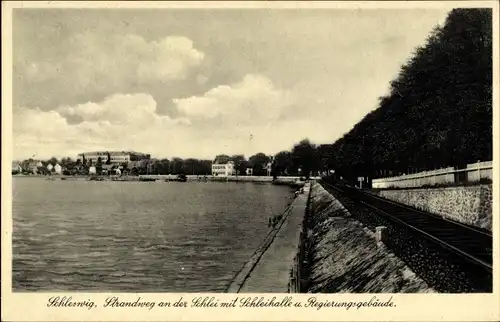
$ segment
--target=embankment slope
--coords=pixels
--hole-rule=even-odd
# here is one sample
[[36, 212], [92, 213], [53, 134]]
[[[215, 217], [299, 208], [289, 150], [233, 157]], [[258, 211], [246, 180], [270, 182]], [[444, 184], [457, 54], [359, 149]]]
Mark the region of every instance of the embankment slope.
[[313, 183], [311, 187], [311, 195], [310, 206], [307, 216], [307, 232], [308, 284], [308, 292], [313, 293], [409, 293], [434, 292], [422, 279], [415, 275], [408, 266], [384, 247], [377, 244], [374, 234], [355, 219], [351, 218], [349, 213], [340, 202], [331, 195], [318, 183]]

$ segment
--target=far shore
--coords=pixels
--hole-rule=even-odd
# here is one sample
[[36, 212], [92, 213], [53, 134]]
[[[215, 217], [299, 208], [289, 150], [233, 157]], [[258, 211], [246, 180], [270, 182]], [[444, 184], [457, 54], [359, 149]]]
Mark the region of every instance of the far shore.
[[[97, 181], [115, 181], [119, 182], [140, 181], [174, 181], [177, 179], [177, 175], [157, 175], [121, 176], [100, 176], [78, 175], [53, 175], [49, 176], [45, 175], [26, 175], [19, 174], [11, 176], [18, 178], [36, 178], [50, 180], [50, 179], [59, 180], [67, 180], [71, 181], [76, 180], [90, 180], [92, 178]], [[251, 182], [258, 183], [291, 184], [297, 184], [302, 185], [305, 181], [305, 177], [291, 176], [278, 176], [274, 181], [272, 176], [223, 176], [201, 175], [187, 175], [187, 181], [212, 182]], [[320, 178], [313, 177], [309, 178], [314, 180]]]

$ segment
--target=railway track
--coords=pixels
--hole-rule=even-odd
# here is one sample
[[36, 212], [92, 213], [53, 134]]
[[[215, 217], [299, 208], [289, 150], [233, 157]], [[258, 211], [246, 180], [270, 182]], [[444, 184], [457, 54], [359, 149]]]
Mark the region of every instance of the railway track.
[[[340, 198], [347, 208], [362, 207], [379, 216], [383, 222], [391, 222], [393, 227], [400, 227], [406, 231], [411, 231], [412, 235], [424, 239], [429, 243], [441, 249], [446, 253], [453, 255], [453, 266], [466, 266], [471, 275], [479, 275], [492, 276], [492, 233], [473, 227], [459, 223], [394, 202], [388, 200], [352, 187], [342, 186], [335, 186], [322, 180], [322, 185], [332, 193]], [[378, 218], [374, 218], [373, 222], [380, 222]]]

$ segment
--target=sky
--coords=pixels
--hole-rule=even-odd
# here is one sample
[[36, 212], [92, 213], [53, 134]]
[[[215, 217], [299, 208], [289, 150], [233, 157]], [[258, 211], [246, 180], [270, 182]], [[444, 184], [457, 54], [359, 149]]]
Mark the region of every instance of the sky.
[[188, 157], [212, 159], [219, 154], [243, 154], [247, 157], [259, 152], [270, 154], [291, 149], [294, 143], [306, 138], [317, 144], [332, 143], [346, 133], [366, 114], [377, 107], [379, 98], [388, 93], [390, 81], [396, 77], [400, 68], [425, 41], [432, 29], [444, 22], [448, 11], [443, 9], [118, 9], [14, 9], [13, 24], [13, 153], [15, 159], [75, 156], [84, 151], [136, 150], [159, 158]]

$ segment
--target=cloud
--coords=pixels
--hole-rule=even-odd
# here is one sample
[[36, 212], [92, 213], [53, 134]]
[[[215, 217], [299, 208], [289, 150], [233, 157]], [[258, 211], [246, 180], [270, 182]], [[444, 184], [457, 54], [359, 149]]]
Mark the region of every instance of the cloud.
[[115, 125], [127, 125], [131, 123], [135, 125], [147, 125], [166, 118], [155, 115], [156, 106], [156, 102], [150, 95], [144, 94], [127, 95], [119, 94], [108, 97], [103, 101], [98, 103], [90, 102], [74, 106], [64, 106], [57, 109], [60, 115], [67, 118], [68, 117], [76, 116], [86, 121], [93, 122], [105, 121]]
[[138, 77], [142, 80], [146, 81], [182, 79], [186, 78], [189, 69], [198, 66], [204, 58], [204, 53], [194, 49], [192, 41], [184, 37], [167, 37], [159, 41], [154, 41], [150, 43], [146, 43], [142, 37], [134, 36], [132, 41], [128, 44], [130, 49], [138, 48], [143, 50], [138, 52], [140, 59], [137, 68]]
[[21, 66], [20, 75], [24, 82], [31, 83], [50, 81], [55, 85], [78, 93], [99, 90], [103, 90], [109, 93], [127, 90], [132, 86], [141, 84], [145, 85], [160, 82], [166, 82], [185, 79], [193, 69], [200, 65], [206, 55], [195, 48], [193, 43], [189, 38], [178, 36], [169, 36], [156, 40], [149, 41], [142, 37], [134, 34], [120, 35], [111, 35], [107, 37], [91, 32], [84, 32], [70, 37], [65, 43], [61, 45], [58, 52], [40, 59], [32, 58], [33, 54], [26, 50], [19, 49], [16, 60]]
[[187, 146], [184, 151], [189, 154], [208, 155], [212, 157], [216, 154], [223, 153], [229, 154], [242, 153], [248, 157], [258, 152], [273, 153], [289, 148], [295, 143], [307, 136], [312, 139], [322, 141], [330, 139], [333, 121], [325, 126], [324, 118], [330, 115], [323, 110], [308, 110], [306, 105], [301, 105], [304, 99], [286, 89], [277, 88], [269, 78], [262, 75], [254, 74], [248, 74], [239, 81], [230, 85], [220, 85], [210, 89], [201, 95], [175, 99], [173, 101], [176, 107], [181, 113], [192, 120], [195, 139], [194, 150]]
[[[332, 143], [377, 105], [377, 98], [386, 92], [389, 84], [417, 45], [423, 44], [430, 30], [446, 16], [447, 9], [429, 10], [257, 10], [243, 14], [230, 10], [201, 11], [183, 10], [120, 11], [115, 13], [99, 10], [20, 10], [13, 19], [13, 93], [14, 109], [21, 105], [31, 110], [16, 111], [16, 143], [26, 149], [16, 148], [19, 154], [30, 156], [37, 151], [49, 155], [69, 155], [92, 148], [133, 148], [159, 156], [204, 157], [211, 158], [218, 153], [273, 153], [287, 148], [305, 136], [318, 143]], [[126, 95], [112, 93], [148, 93]], [[171, 115], [161, 119], [160, 114]]]
[[211, 89], [201, 96], [194, 96], [187, 98], [177, 99], [173, 99], [177, 109], [186, 115], [211, 119], [221, 117], [230, 120], [234, 123], [253, 123], [265, 120], [269, 122], [274, 122], [279, 118], [285, 109], [293, 103], [293, 98], [290, 92], [281, 89], [275, 88], [271, 80], [263, 76], [254, 74], [250, 74], [245, 76], [240, 82], [230, 85], [221, 85]]
[[151, 95], [145, 93], [129, 94], [114, 94], [99, 102], [89, 102], [82, 104], [60, 106], [50, 111], [36, 109], [18, 108], [14, 109], [14, 154], [16, 158], [26, 158], [36, 153], [40, 157], [50, 157], [75, 156], [79, 153], [91, 150], [136, 150], [150, 153], [156, 157], [199, 157], [211, 159], [217, 154], [222, 153], [232, 154], [243, 153], [248, 157], [256, 152], [273, 153], [288, 148], [307, 134], [312, 139], [324, 138], [327, 129], [318, 124], [318, 115], [313, 114], [305, 118], [292, 113], [292, 117], [283, 118], [296, 109], [296, 97], [289, 91], [278, 88], [267, 78], [261, 75], [252, 74], [231, 85], [220, 85], [208, 90], [203, 95], [174, 99], [175, 107], [181, 112], [178, 118], [159, 115], [157, 111], [157, 103]]
[[[41, 157], [60, 156], [74, 156], [83, 151], [101, 149], [111, 150], [132, 149], [165, 155], [168, 148], [168, 144], [161, 145], [162, 141], [176, 141], [172, 139], [176, 134], [180, 134], [190, 126], [190, 120], [183, 118], [172, 119], [168, 116], [163, 116], [156, 114], [156, 102], [149, 94], [115, 94], [100, 102], [93, 102], [72, 106], [64, 106], [51, 111], [44, 111], [37, 109], [18, 108], [14, 109], [13, 121], [14, 137], [14, 156], [21, 158], [36, 154]], [[74, 124], [68, 123], [68, 117], [79, 116], [84, 121]]]

